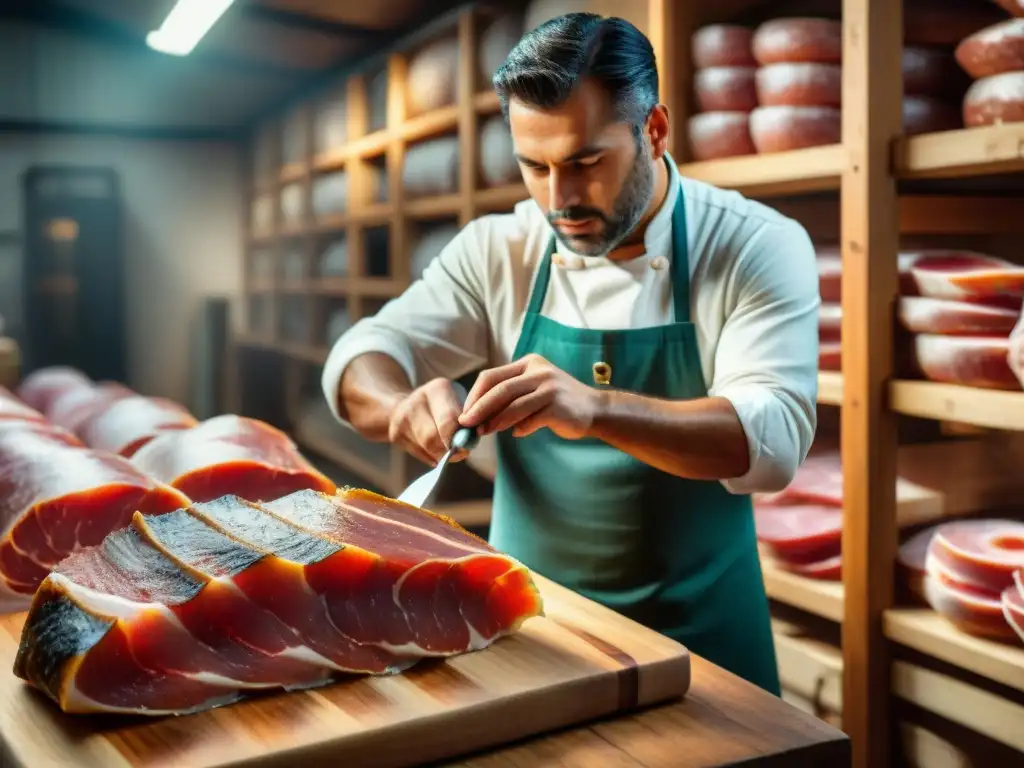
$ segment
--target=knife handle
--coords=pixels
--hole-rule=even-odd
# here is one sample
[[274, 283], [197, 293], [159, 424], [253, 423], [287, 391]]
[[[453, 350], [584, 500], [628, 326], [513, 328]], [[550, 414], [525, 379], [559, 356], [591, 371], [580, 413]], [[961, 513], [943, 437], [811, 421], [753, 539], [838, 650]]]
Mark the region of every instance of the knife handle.
[[474, 448], [479, 441], [479, 434], [475, 428], [463, 427], [456, 431], [452, 439], [451, 446], [452, 450], [456, 451], [463, 450], [468, 452]]

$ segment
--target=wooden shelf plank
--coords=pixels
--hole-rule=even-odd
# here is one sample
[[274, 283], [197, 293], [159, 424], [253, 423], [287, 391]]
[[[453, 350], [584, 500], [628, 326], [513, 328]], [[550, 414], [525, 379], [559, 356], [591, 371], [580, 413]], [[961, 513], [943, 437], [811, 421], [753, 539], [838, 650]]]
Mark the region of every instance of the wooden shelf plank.
[[478, 213], [503, 212], [512, 210], [516, 204], [527, 199], [529, 194], [524, 184], [518, 183], [498, 187], [476, 190], [474, 194], [474, 207]]
[[884, 612], [883, 631], [889, 639], [907, 647], [1018, 690], [1024, 691], [1024, 648], [992, 641], [967, 634], [959, 630], [931, 609], [925, 608], [898, 608]]
[[761, 553], [761, 562], [766, 590], [770, 598], [794, 607], [836, 622], [842, 622], [844, 603], [842, 582], [811, 579], [784, 571], [776, 565], [773, 557], [762, 548]]
[[843, 396], [843, 381], [842, 374], [838, 372], [826, 371], [820, 371], [818, 375], [818, 395], [817, 402], [822, 404], [835, 405], [841, 405]]
[[890, 384], [890, 406], [895, 412], [905, 415], [1003, 430], [1024, 430], [1024, 392], [1004, 391], [937, 383], [927, 381], [897, 380]]
[[462, 196], [457, 193], [446, 195], [409, 199], [405, 201], [405, 210], [408, 216], [415, 218], [426, 218], [452, 216], [458, 215], [462, 204]]
[[753, 196], [766, 196], [837, 190], [845, 158], [842, 145], [830, 145], [787, 152], [745, 156], [684, 164], [679, 167], [680, 175], [722, 187], [734, 189]]
[[458, 123], [458, 105], [449, 105], [429, 112], [403, 122], [399, 132], [400, 137], [406, 142], [414, 143], [439, 134], [456, 131]]
[[477, 93], [474, 97], [474, 108], [477, 113], [481, 115], [485, 115], [496, 114], [500, 112], [500, 102], [496, 93], [492, 90], [487, 90]]
[[1009, 124], [949, 131], [906, 137], [900, 141], [896, 148], [894, 161], [896, 177], [907, 179], [922, 178], [951, 178], [1024, 171], [1024, 123]]

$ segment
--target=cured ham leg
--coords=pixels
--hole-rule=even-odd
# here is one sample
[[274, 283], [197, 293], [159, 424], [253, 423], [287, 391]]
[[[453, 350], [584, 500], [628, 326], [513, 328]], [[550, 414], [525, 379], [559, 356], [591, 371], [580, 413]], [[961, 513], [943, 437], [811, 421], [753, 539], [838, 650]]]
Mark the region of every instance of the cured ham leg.
[[146, 514], [158, 514], [179, 508], [189, 501], [180, 492], [154, 481], [137, 470], [126, 459], [88, 449], [72, 434], [55, 426], [27, 423], [0, 428], [0, 527], [0, 609], [24, 608], [36, 588], [47, 575], [50, 569], [76, 548], [99, 544], [108, 533], [126, 525], [136, 510]]
[[26, 376], [17, 388], [17, 396], [31, 407], [47, 416], [52, 402], [63, 393], [78, 388], [91, 388], [92, 382], [86, 375], [74, 368], [63, 366], [53, 366], [36, 370]]
[[1015, 326], [1020, 315], [1019, 310], [973, 302], [913, 296], [900, 297], [898, 308], [898, 319], [903, 328], [913, 333], [951, 335], [987, 335], [1008, 337]]
[[94, 415], [109, 407], [115, 400], [136, 395], [132, 390], [120, 384], [112, 382], [102, 382], [94, 386], [74, 388], [61, 393], [53, 400], [47, 413], [47, 417], [51, 422], [77, 434], [79, 427]]
[[108, 403], [82, 422], [76, 431], [86, 444], [91, 447], [130, 458], [143, 446], [163, 432], [191, 428], [198, 424], [198, 420], [182, 406], [167, 398], [136, 396], [122, 397]]
[[916, 365], [924, 376], [931, 381], [983, 388], [1019, 391], [1021, 386], [1008, 363], [1009, 340], [1004, 337], [984, 336], [948, 336], [929, 334], [920, 334], [914, 337], [914, 352]]
[[228, 703], [256, 687], [317, 685], [341, 671], [395, 672], [425, 658], [482, 649], [543, 612], [542, 600], [526, 568], [444, 518], [367, 492], [351, 491], [335, 496], [303, 490], [267, 505], [229, 496], [150, 519], [136, 514], [130, 528], [110, 534], [100, 546], [72, 553], [41, 585], [26, 619], [14, 671], [69, 712], [119, 712], [151, 715], [182, 714]]
[[189, 429], [164, 432], [147, 443], [133, 455], [131, 461], [138, 470], [179, 490], [194, 501], [207, 501], [226, 495], [236, 495], [252, 501], [269, 501], [305, 488], [333, 494], [336, 485], [307, 461], [286, 434], [263, 422], [234, 415], [222, 415], [207, 420]]

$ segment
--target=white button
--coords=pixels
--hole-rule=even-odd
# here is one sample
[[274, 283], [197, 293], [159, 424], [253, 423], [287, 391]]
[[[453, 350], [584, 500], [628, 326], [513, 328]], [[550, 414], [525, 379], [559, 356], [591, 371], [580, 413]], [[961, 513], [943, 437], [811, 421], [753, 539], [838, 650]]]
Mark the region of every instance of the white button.
[[668, 265], [668, 260], [663, 256], [658, 256], [651, 261], [650, 265], [653, 269], [658, 270], [665, 269]]
[[563, 256], [559, 253], [554, 253], [552, 257], [552, 261], [556, 266], [563, 267], [565, 266], [565, 260]]
[[585, 265], [585, 262], [583, 258], [578, 256], [573, 255], [567, 262], [568, 268], [576, 270], [582, 269]]

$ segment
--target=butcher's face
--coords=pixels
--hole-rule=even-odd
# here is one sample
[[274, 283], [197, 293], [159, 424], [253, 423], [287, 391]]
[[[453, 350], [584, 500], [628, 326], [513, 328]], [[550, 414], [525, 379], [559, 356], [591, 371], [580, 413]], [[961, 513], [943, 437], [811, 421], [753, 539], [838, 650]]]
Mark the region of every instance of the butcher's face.
[[608, 94], [594, 81], [584, 81], [566, 102], [553, 109], [535, 108], [514, 99], [509, 104], [509, 121], [516, 155], [529, 193], [544, 212], [561, 242], [573, 252], [585, 256], [605, 256], [627, 237], [644, 215], [654, 195], [655, 176], [651, 146], [645, 132], [638, 135], [631, 126], [617, 119]]

